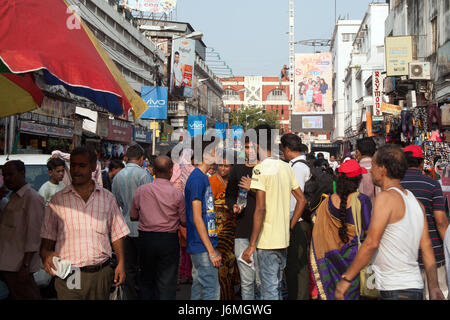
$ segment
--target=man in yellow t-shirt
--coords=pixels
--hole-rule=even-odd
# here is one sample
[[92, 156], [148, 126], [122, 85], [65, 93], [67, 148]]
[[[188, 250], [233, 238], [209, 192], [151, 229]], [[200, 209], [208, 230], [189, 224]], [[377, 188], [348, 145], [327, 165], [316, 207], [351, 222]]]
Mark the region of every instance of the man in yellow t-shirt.
[[[253, 228], [249, 246], [242, 255], [242, 259], [248, 263], [252, 262], [252, 254], [257, 249], [258, 260], [261, 283], [261, 299], [266, 300], [281, 300], [281, 292], [280, 288], [282, 277], [282, 273], [286, 265], [287, 249], [289, 242], [290, 232], [300, 218], [306, 203], [306, 199], [298, 184], [292, 168], [286, 163], [277, 158], [272, 156], [272, 128], [267, 125], [256, 126], [257, 148], [259, 157], [262, 162], [253, 169], [251, 188], [256, 191], [256, 205]], [[290, 217], [290, 198], [291, 194], [296, 198], [297, 202], [292, 220]]]

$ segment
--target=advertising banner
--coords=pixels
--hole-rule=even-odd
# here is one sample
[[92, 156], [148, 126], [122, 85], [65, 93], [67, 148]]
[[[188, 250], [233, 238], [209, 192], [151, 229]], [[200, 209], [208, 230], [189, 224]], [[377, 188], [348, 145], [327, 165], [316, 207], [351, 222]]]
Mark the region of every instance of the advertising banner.
[[243, 134], [243, 130], [244, 131], [242, 126], [232, 126], [232, 131], [233, 139], [241, 139]]
[[215, 124], [215, 135], [222, 138], [224, 141], [226, 138], [227, 122], [218, 122], [216, 123]]
[[396, 36], [392, 37], [385, 37], [385, 48], [386, 66], [387, 76], [403, 76], [409, 74], [409, 63], [413, 61], [413, 40], [412, 36]]
[[147, 103], [148, 108], [139, 118], [145, 120], [152, 119], [167, 119], [168, 90], [168, 87], [162, 87], [142, 86], [141, 89], [141, 95], [142, 99]]
[[39, 134], [54, 136], [69, 138], [73, 138], [73, 134], [74, 134], [73, 130], [68, 128], [62, 128], [50, 126], [39, 124], [29, 122], [21, 121], [20, 124], [20, 130], [24, 132], [28, 132], [32, 133]]
[[206, 127], [206, 116], [204, 115], [192, 116], [194, 115], [189, 115], [188, 118], [188, 130], [189, 134], [191, 137], [195, 137], [197, 135], [202, 135], [205, 133]]
[[108, 119], [108, 124], [109, 126], [108, 131], [108, 135], [106, 139], [107, 140], [127, 143], [131, 142], [132, 137], [133, 133], [133, 128], [132, 124], [126, 121], [115, 119]]
[[382, 115], [381, 106], [383, 102], [383, 91], [384, 91], [383, 87], [384, 77], [381, 72], [383, 71], [373, 71], [372, 77], [373, 97], [373, 115], [377, 115], [378, 116]]
[[194, 74], [195, 52], [195, 40], [182, 38], [173, 40], [172, 49], [171, 69], [170, 86], [170, 93], [175, 96], [179, 97], [192, 98], [193, 94], [193, 78]]
[[134, 128], [136, 129], [133, 130], [133, 141], [138, 142], [151, 144], [152, 142], [152, 131], [148, 131]]
[[305, 129], [322, 129], [323, 127], [323, 117], [321, 116], [303, 116], [302, 119], [302, 128]]
[[134, 10], [158, 14], [169, 14], [175, 9], [177, 2], [176, 0], [121, 0], [120, 5], [130, 10]]
[[381, 112], [390, 114], [397, 115], [401, 114], [402, 108], [402, 107], [397, 105], [385, 103], [381, 103]]
[[295, 101], [293, 114], [332, 114], [332, 57], [331, 52], [323, 52], [325, 53], [305, 54], [295, 54], [295, 75], [294, 79], [295, 85], [295, 92], [294, 97]]

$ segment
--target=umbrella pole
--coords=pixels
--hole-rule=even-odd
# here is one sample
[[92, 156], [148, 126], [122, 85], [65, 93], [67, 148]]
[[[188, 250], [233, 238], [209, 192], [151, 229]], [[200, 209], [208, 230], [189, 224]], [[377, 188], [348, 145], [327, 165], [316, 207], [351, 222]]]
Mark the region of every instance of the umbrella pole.
[[8, 152], [11, 154], [13, 150], [15, 133], [15, 117], [13, 114], [10, 118], [9, 129], [9, 137], [8, 135], [9, 145]]
[[7, 155], [8, 153], [8, 131], [9, 117], [5, 117], [5, 121], [4, 136], [4, 155]]

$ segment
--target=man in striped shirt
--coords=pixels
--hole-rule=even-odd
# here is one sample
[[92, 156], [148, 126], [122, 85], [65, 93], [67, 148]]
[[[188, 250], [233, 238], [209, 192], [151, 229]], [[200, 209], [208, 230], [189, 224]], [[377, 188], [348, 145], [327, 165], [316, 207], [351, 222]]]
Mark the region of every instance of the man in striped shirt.
[[[96, 155], [93, 151], [82, 146], [73, 150], [70, 157], [70, 172], [73, 183], [54, 195], [46, 208], [44, 220], [41, 231], [42, 244], [40, 252], [45, 271], [54, 276], [53, 270], [58, 271], [53, 262], [53, 257], [57, 257], [70, 262], [72, 266], [80, 268], [79, 286], [72, 287], [68, 276], [64, 279], [56, 278], [55, 283], [58, 299], [65, 300], [92, 300], [97, 299], [108, 300], [113, 280], [116, 286], [122, 285], [125, 278], [125, 270], [123, 252], [123, 239], [129, 232], [128, 228], [113, 195], [108, 191], [97, 184], [91, 177], [96, 167]], [[110, 264], [112, 253], [110, 239], [117, 258], [117, 267], [113, 270]]]
[[[448, 295], [447, 276], [445, 265], [445, 258], [443, 246], [443, 242], [448, 225], [448, 221], [445, 212], [445, 204], [441, 187], [439, 182], [423, 174], [422, 172], [424, 165], [424, 159], [421, 147], [416, 145], [409, 145], [403, 149], [405, 153], [409, 168], [406, 173], [401, 183], [404, 188], [410, 190], [425, 208], [430, 236], [438, 270], [438, 277], [439, 285], [445, 297]], [[422, 273], [425, 284], [424, 295], [428, 300], [428, 293], [423, 263], [421, 254], [419, 254], [419, 263]]]
[[125, 268], [127, 279], [124, 285], [124, 295], [126, 300], [134, 300], [138, 299], [137, 285], [137, 276], [139, 268], [138, 243], [138, 221], [130, 221], [130, 209], [133, 199], [134, 194], [138, 187], [152, 182], [153, 178], [148, 170], [142, 168], [144, 160], [145, 152], [141, 146], [135, 144], [128, 148], [125, 156], [127, 164], [114, 178], [112, 185], [112, 192], [115, 196], [125, 218], [125, 220], [130, 230], [130, 234], [124, 239], [125, 259]]

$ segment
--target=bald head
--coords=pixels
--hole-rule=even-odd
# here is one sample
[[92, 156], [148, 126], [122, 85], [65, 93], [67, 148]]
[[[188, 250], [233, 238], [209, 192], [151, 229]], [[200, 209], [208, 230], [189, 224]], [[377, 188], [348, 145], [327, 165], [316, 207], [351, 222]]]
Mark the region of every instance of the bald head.
[[157, 178], [160, 178], [170, 180], [172, 176], [173, 163], [171, 159], [169, 157], [165, 156], [158, 156], [154, 161], [154, 171]]

